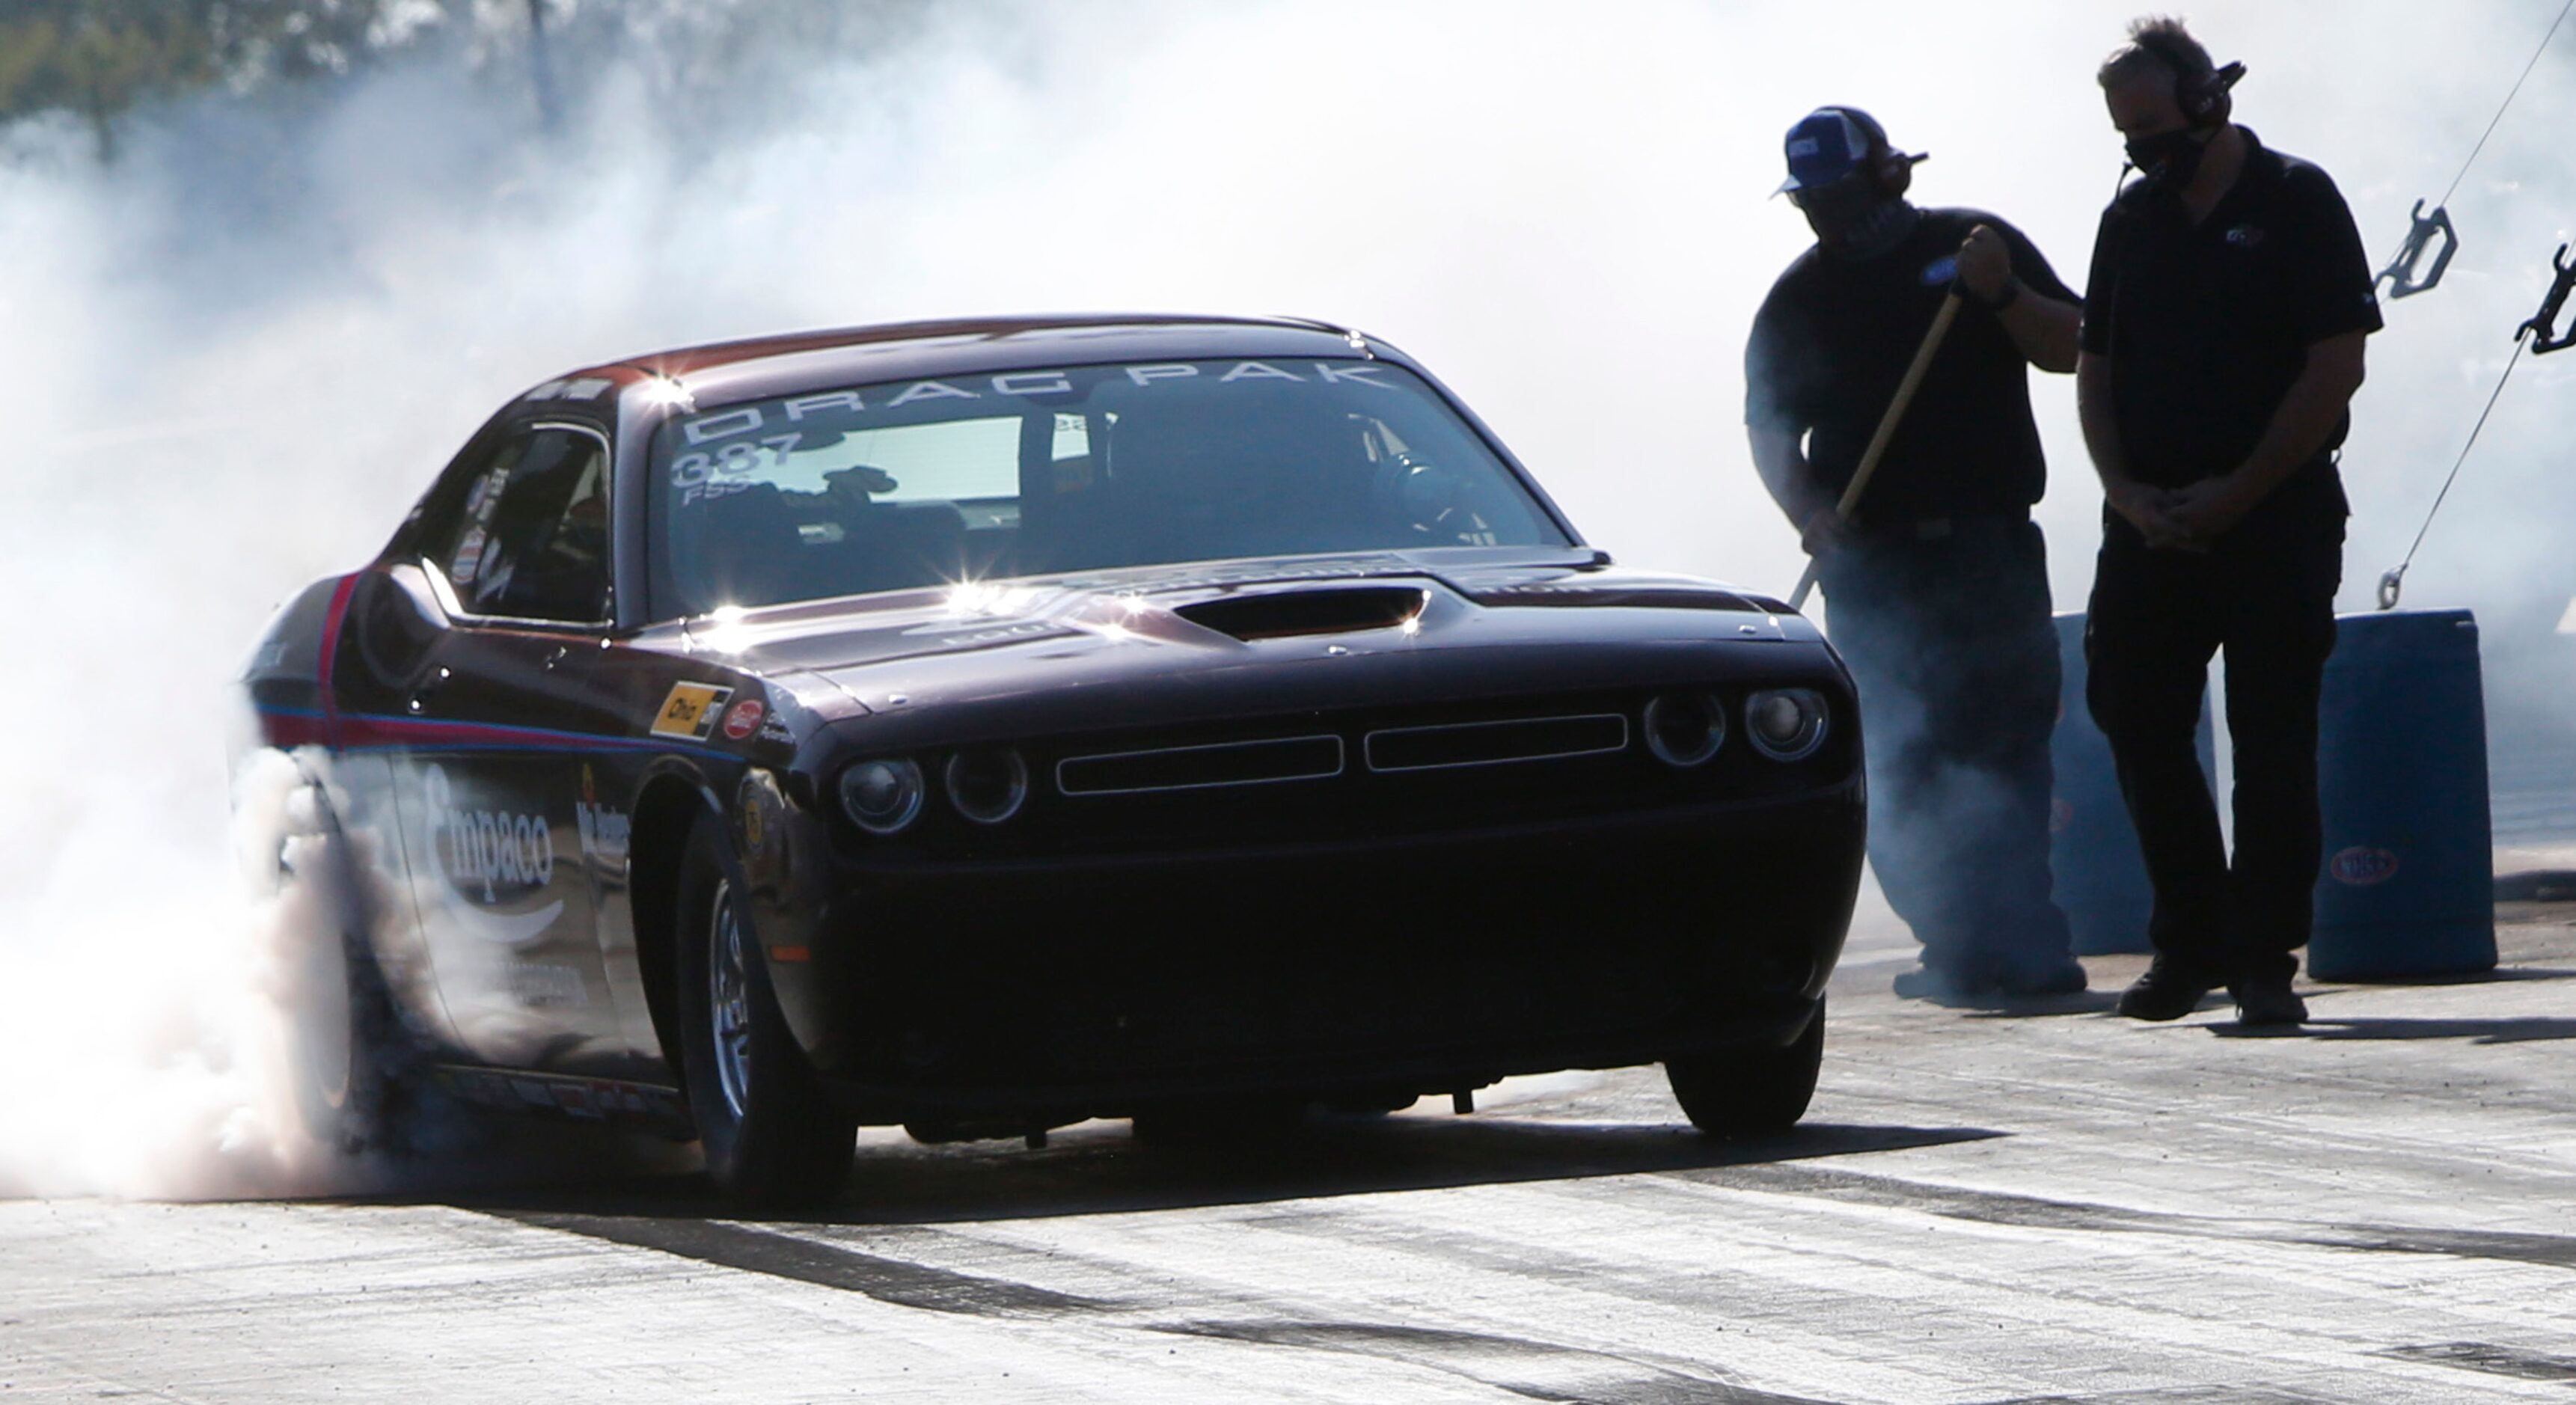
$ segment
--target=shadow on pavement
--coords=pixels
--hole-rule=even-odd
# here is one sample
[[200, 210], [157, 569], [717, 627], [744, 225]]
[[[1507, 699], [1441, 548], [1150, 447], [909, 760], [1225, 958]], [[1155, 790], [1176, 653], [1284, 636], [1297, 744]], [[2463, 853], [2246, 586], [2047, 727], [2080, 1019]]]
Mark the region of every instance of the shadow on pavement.
[[[932, 1224], [1254, 1204], [1308, 1198], [1787, 1162], [1958, 1143], [2008, 1135], [1990, 1128], [1809, 1124], [1784, 1133], [1721, 1139], [1671, 1125], [1571, 1123], [1486, 1117], [1323, 1118], [1292, 1131], [1181, 1146], [1139, 1142], [1121, 1122], [1096, 1122], [1061, 1131], [1044, 1150], [993, 1141], [930, 1146], [871, 1141], [860, 1148], [848, 1187], [834, 1208], [793, 1216], [798, 1223]], [[580, 1186], [528, 1185], [369, 1198], [369, 1203], [432, 1203], [509, 1215], [737, 1218], [702, 1179], [691, 1176], [617, 1180]]]
[[1934, 1002], [1967, 1012], [1967, 1018], [1988, 1020], [2100, 1014], [2112, 1010], [2118, 999], [2117, 990], [2090, 990], [2065, 995], [1970, 1001]]
[[2249, 1028], [2231, 1023], [2206, 1026], [2212, 1034], [2222, 1038], [2302, 1038], [2326, 1040], [2426, 1040], [2459, 1039], [2481, 1044], [2507, 1044], [2576, 1038], [2576, 1019], [2553, 1017], [2451, 1018], [2390, 1018], [2315, 1019], [2302, 1026]]
[[2469, 985], [2523, 981], [2576, 979], [2576, 969], [2526, 966], [2500, 966], [2489, 970], [2446, 974], [2421, 974], [2378, 980], [2359, 979], [2319, 982], [2322, 988], [2344, 987], [2362, 989], [2381, 989], [2397, 987]]

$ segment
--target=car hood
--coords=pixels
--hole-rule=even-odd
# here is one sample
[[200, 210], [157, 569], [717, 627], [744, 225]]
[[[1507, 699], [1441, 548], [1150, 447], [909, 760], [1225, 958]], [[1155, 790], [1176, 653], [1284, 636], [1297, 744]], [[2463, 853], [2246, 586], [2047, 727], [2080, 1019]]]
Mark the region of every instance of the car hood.
[[[675, 627], [677, 649], [775, 680], [819, 679], [866, 713], [1110, 683], [1149, 674], [1238, 672], [1312, 661], [1396, 657], [1416, 662], [1465, 649], [1546, 651], [1550, 673], [1561, 673], [1582, 650], [1657, 643], [1774, 645], [1818, 640], [1812, 626], [1776, 601], [1699, 578], [1613, 568], [1602, 553], [1578, 549], [1361, 553], [1122, 569], [799, 603], [702, 617]], [[854, 710], [809, 697], [826, 714]]]

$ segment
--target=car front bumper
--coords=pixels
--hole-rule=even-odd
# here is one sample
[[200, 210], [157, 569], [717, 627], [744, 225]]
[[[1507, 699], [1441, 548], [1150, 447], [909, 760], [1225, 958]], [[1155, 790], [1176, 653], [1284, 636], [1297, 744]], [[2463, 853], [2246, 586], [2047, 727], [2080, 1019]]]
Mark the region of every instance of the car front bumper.
[[1394, 838], [1067, 858], [889, 864], [838, 857], [800, 886], [817, 900], [806, 912], [783, 905], [766, 925], [773, 982], [790, 1026], [824, 1080], [868, 1122], [991, 1120], [1043, 1125], [1173, 1101], [1261, 1094], [1460, 1090], [1523, 1072], [1630, 1065], [1731, 1046], [1783, 1046], [1806, 1029], [1845, 936], [1861, 866], [1865, 825], [1861, 785], [1853, 779], [1804, 795]]

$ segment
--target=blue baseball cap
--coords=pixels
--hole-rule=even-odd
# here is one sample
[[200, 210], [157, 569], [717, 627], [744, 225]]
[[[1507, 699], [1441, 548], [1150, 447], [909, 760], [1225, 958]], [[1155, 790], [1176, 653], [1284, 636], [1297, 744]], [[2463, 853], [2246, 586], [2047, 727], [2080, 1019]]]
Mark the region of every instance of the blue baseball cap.
[[1876, 152], [1892, 151], [1883, 128], [1867, 113], [1855, 108], [1829, 106], [1816, 109], [1800, 120], [1787, 134], [1785, 148], [1789, 177], [1774, 194], [1828, 185], [1849, 176]]

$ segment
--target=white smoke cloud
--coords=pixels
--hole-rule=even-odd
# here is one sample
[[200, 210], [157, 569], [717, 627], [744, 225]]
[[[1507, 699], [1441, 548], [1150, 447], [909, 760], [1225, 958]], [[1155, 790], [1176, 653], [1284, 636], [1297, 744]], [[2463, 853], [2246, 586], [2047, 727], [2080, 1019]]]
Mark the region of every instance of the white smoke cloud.
[[[1419, 354], [1512, 442], [1584, 530], [1625, 558], [1786, 590], [1803, 562], [1742, 452], [1740, 343], [1755, 304], [1807, 235], [1774, 187], [1780, 132], [1816, 103], [1860, 103], [1935, 161], [1917, 175], [1918, 199], [1989, 207], [2020, 223], [2076, 283], [2119, 157], [2090, 75], [2132, 11], [2128, 3], [1849, 4], [1460, 4], [1034, 4], [947, 11], [868, 50], [823, 54], [735, 104], [676, 112], [710, 29], [673, 22], [581, 74], [565, 131], [547, 139], [498, 51], [476, 71], [429, 54], [287, 106], [212, 102], [148, 118], [102, 170], [73, 130], [29, 139], [0, 174], [0, 383], [11, 388], [0, 572], [23, 703], [0, 789], [0, 1185], [145, 1195], [302, 1185], [261, 1081], [254, 984], [264, 927], [225, 858], [224, 690], [266, 611], [304, 580], [366, 559], [453, 448], [504, 396], [583, 362], [694, 340], [922, 315], [1060, 309], [1290, 311], [1354, 322]], [[2240, 0], [2194, 12], [2214, 49], [2249, 61], [2239, 118], [2338, 176], [2377, 256], [2393, 247], [2413, 198], [2439, 193], [2555, 9], [2543, 0], [2463, 0], [2429, 29], [2411, 6], [2265, 7]], [[2391, 307], [2346, 465], [2356, 501], [2348, 605], [2399, 555], [2541, 285], [2540, 266], [2576, 207], [2568, 149], [2576, 36], [2564, 36], [2452, 203], [2469, 243], [2442, 291]], [[2576, 358], [2524, 367], [2415, 573], [2409, 603], [2479, 602], [2497, 622], [2563, 607], [2569, 490], [2548, 451]], [[2064, 378], [2035, 386], [2056, 485], [2043, 509], [2061, 607], [2082, 602], [2098, 511]]]

